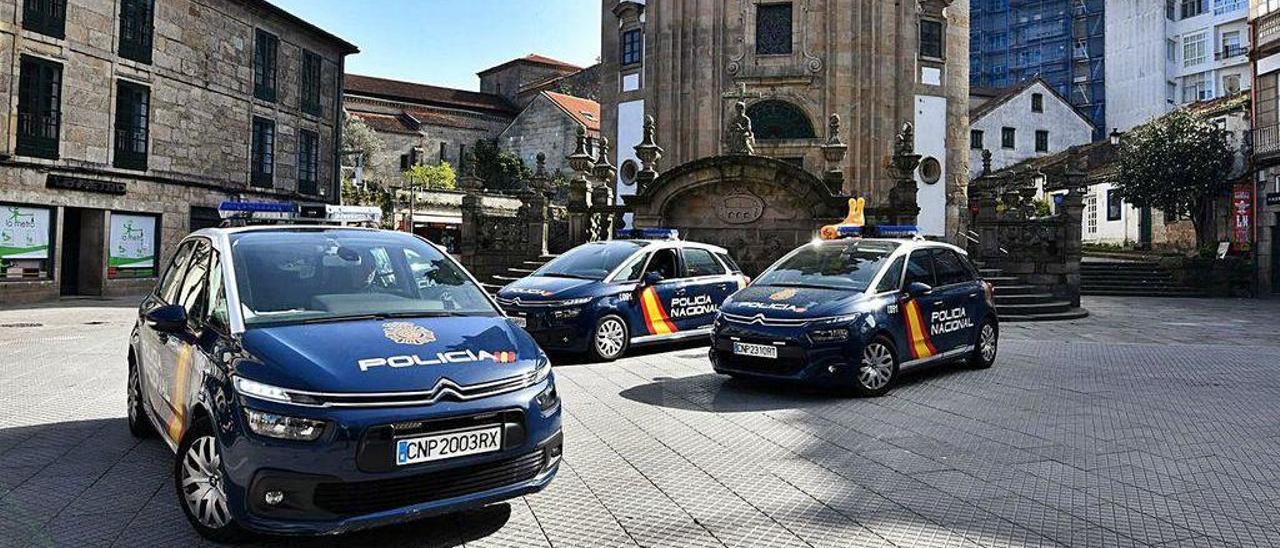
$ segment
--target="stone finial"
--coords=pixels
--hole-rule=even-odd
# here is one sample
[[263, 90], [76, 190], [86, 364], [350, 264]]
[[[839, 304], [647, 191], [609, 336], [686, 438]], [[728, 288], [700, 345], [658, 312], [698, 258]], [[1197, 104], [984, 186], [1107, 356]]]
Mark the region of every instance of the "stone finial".
[[843, 144], [840, 139], [839, 135], [841, 124], [841, 120], [838, 114], [830, 114], [828, 121], [828, 133], [827, 144]]
[[534, 175], [540, 177], [546, 176], [546, 154], [540, 151], [536, 156], [536, 166]]
[[900, 155], [909, 155], [914, 153], [914, 128], [911, 122], [904, 122], [899, 133], [896, 136], [894, 148], [894, 153]]
[[599, 140], [598, 151], [596, 161], [593, 167], [593, 173], [596, 178], [607, 185], [612, 185], [616, 176], [617, 170], [610, 162], [609, 157], [610, 149], [608, 139], [602, 136]]
[[824, 175], [824, 179], [828, 184], [829, 189], [834, 193], [842, 192], [844, 183], [844, 176], [841, 166], [847, 152], [847, 146], [841, 139], [839, 135], [841, 121], [838, 114], [832, 114], [828, 120], [828, 136], [826, 141], [821, 147], [822, 154], [827, 164], [827, 169]]
[[585, 126], [579, 125], [577, 131], [577, 137], [576, 146], [574, 152], [566, 157], [571, 169], [580, 174], [586, 175], [592, 167], [592, 158], [587, 150], [587, 142], [588, 140]]
[[992, 152], [988, 149], [983, 149], [981, 154], [982, 158], [982, 176], [991, 175], [992, 163]]
[[636, 156], [641, 162], [641, 173], [645, 173], [656, 177], [656, 169], [657, 163], [661, 158], [664, 151], [655, 141], [656, 125], [655, 119], [651, 116], [646, 116], [643, 127], [642, 141], [634, 147]]
[[755, 141], [752, 123], [746, 112], [746, 103], [741, 100], [734, 104], [735, 113], [729, 122], [726, 132], [727, 150], [731, 154], [753, 155]]

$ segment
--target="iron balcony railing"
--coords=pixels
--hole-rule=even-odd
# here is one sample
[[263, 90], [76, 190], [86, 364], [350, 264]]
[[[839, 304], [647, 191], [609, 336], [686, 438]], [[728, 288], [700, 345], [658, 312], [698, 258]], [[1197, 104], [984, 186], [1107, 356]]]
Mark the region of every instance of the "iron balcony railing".
[[1280, 154], [1280, 125], [1272, 125], [1252, 129], [1252, 143], [1255, 157], [1261, 157]]
[[1260, 50], [1264, 50], [1280, 45], [1280, 11], [1274, 11], [1258, 18], [1255, 24], [1257, 29], [1257, 35], [1255, 47]]
[[1247, 55], [1249, 51], [1248, 47], [1240, 46], [1228, 46], [1215, 52], [1215, 60], [1222, 60], [1232, 58], [1234, 57]]

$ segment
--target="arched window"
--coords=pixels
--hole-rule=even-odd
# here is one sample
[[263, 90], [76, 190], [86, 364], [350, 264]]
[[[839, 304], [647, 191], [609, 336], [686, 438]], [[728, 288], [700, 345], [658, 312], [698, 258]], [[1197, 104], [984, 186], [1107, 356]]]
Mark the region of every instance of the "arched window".
[[760, 140], [783, 139], [806, 139], [815, 137], [813, 126], [804, 112], [798, 107], [790, 103], [779, 100], [765, 100], [749, 106], [747, 110], [747, 116], [751, 119], [755, 137]]

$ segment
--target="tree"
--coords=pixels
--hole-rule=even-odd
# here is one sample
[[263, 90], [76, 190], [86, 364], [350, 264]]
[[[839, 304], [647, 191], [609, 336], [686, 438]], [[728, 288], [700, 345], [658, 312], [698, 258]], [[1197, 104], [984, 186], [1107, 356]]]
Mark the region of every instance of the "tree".
[[505, 191], [519, 190], [522, 182], [532, 177], [532, 172], [525, 164], [523, 160], [511, 152], [500, 150], [495, 141], [484, 139], [476, 141], [472, 149], [472, 158], [465, 161], [473, 161], [472, 169], [475, 176], [483, 181], [486, 189]]
[[441, 162], [435, 165], [416, 165], [403, 172], [404, 178], [411, 186], [421, 190], [451, 190], [456, 189], [456, 174], [452, 166], [446, 162]]
[[[342, 148], [344, 152], [359, 152], [359, 154], [343, 154], [342, 159], [342, 167], [352, 168], [356, 166], [357, 158], [362, 158], [366, 182], [379, 172], [381, 168], [379, 159], [383, 157], [384, 145], [374, 130], [357, 117], [344, 113], [342, 139]], [[348, 170], [344, 170], [343, 178], [345, 182], [348, 178]]]
[[1234, 162], [1234, 153], [1229, 144], [1226, 130], [1185, 110], [1178, 110], [1134, 130], [1124, 136], [1118, 154], [1117, 192], [1123, 199], [1137, 206], [1156, 208], [1170, 214], [1189, 217], [1195, 228], [1197, 244], [1202, 246], [1215, 240], [1214, 212], [1216, 201], [1228, 187], [1228, 176]]

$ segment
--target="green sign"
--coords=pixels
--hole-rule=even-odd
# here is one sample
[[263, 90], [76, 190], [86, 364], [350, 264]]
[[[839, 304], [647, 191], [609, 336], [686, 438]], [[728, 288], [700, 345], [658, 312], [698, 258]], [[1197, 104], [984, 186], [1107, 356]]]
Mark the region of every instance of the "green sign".
[[43, 208], [33, 208], [7, 205], [0, 207], [0, 259], [48, 259], [50, 255], [49, 235], [50, 231], [50, 210]]
[[152, 216], [122, 214], [112, 212], [108, 264], [110, 268], [125, 269], [151, 269], [155, 267], [156, 218]]

